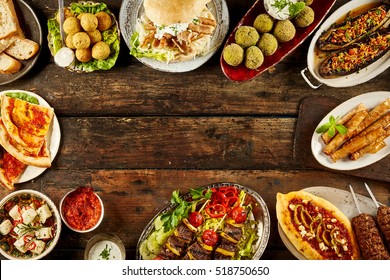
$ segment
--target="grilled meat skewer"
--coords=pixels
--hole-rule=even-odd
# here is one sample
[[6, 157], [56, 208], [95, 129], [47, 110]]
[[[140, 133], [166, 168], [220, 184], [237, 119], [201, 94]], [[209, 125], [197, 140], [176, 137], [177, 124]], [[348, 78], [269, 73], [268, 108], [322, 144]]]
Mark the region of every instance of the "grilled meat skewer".
[[357, 209], [360, 214], [352, 219], [352, 225], [355, 232], [362, 255], [364, 259], [369, 260], [390, 260], [390, 256], [387, 250], [383, 241], [375, 220], [373, 216], [365, 213], [361, 212], [358, 205], [356, 196], [351, 185], [349, 186], [350, 190]]
[[367, 184], [365, 182], [365, 186], [373, 201], [377, 208], [377, 222], [384, 238], [384, 239], [387, 244], [389, 250], [390, 248], [390, 206], [380, 205], [379, 204], [371, 190]]

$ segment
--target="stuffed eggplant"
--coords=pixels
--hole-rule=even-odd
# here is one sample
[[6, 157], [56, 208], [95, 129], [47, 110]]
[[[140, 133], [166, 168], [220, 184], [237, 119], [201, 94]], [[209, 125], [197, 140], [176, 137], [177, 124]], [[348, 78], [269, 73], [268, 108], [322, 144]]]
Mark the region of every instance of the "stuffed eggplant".
[[347, 14], [346, 20], [340, 23], [333, 24], [326, 32], [320, 36], [317, 42], [317, 46], [320, 50], [327, 51], [333, 51], [343, 49], [352, 44], [356, 43], [376, 31], [386, 23], [390, 18], [390, 1], [386, 1], [379, 5], [351, 18]]
[[376, 32], [362, 41], [351, 45], [347, 48], [333, 53], [320, 64], [319, 73], [323, 78], [331, 78], [349, 75], [358, 71], [366, 67], [376, 61], [388, 52], [390, 48], [390, 27]]

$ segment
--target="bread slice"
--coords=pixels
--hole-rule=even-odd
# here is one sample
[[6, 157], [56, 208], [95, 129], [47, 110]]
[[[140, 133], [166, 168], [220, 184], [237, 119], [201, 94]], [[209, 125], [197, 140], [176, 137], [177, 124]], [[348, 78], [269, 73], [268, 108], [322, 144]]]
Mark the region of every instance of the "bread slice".
[[19, 22], [17, 15], [15, 11], [15, 8], [12, 0], [0, 0], [0, 39], [2, 39], [12, 35], [16, 35], [24, 36], [21, 28]]
[[13, 74], [17, 72], [21, 69], [22, 65], [23, 64], [19, 61], [10, 56], [3, 52], [4, 53], [0, 53], [0, 74]]
[[11, 36], [10, 38], [14, 41], [5, 51], [5, 53], [15, 58], [20, 60], [24, 60], [28, 59], [32, 57], [38, 52], [39, 48], [40, 47], [38, 43], [29, 39], [21, 37], [22, 36]]

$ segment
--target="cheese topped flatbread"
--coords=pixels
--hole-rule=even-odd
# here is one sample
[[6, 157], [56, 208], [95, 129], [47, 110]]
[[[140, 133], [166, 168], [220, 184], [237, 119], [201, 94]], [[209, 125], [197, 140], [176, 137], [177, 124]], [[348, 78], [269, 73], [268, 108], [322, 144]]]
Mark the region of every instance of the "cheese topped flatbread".
[[302, 255], [308, 259], [344, 259], [351, 260], [360, 258], [360, 254], [355, 235], [352, 228], [350, 220], [335, 206], [325, 199], [304, 191], [298, 191], [285, 194], [277, 193], [276, 213], [278, 221], [283, 231], [289, 240]]
[[54, 114], [53, 108], [43, 106], [30, 103], [21, 99], [9, 97], [5, 95], [2, 95], [1, 100], [1, 115], [5, 129], [11, 138], [19, 147], [23, 148], [25, 154], [33, 156], [37, 156], [41, 150], [44, 143], [52, 121]]

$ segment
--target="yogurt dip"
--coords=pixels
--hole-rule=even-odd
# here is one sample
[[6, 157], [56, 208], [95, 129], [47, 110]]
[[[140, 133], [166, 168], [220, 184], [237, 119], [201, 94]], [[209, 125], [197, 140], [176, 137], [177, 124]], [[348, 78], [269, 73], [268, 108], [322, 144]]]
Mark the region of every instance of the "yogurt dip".
[[[293, 13], [293, 15], [290, 9], [291, 7], [295, 6], [297, 2], [301, 2], [302, 1], [294, 0], [264, 0], [264, 6], [268, 14], [278, 20], [286, 20], [296, 15], [298, 13]], [[304, 2], [302, 6], [304, 7]], [[294, 10], [296, 9], [291, 8]]]
[[121, 251], [119, 247], [116, 243], [113, 242], [108, 240], [103, 240], [105, 241], [100, 241], [93, 245], [90, 250], [89, 252], [88, 259], [91, 260], [121, 260], [123, 259]]

